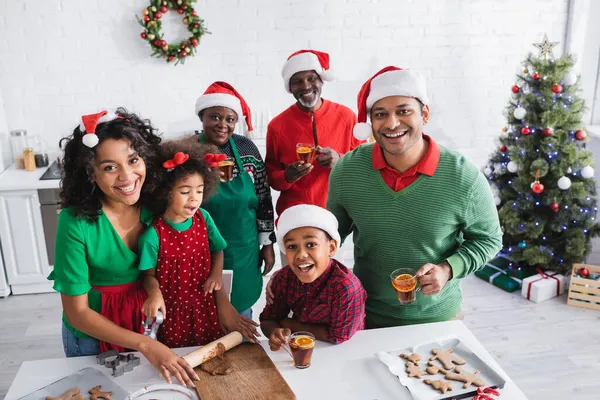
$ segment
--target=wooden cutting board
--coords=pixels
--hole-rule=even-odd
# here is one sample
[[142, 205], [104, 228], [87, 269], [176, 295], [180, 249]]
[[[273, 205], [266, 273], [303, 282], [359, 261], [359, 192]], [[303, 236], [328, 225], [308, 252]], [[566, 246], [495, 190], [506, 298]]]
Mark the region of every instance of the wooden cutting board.
[[226, 356], [231, 365], [231, 372], [224, 376], [213, 376], [197, 367], [195, 370], [200, 378], [196, 383], [196, 390], [201, 400], [285, 400], [296, 399], [295, 395], [268, 356], [261, 345], [248, 343], [243, 343], [226, 352]]

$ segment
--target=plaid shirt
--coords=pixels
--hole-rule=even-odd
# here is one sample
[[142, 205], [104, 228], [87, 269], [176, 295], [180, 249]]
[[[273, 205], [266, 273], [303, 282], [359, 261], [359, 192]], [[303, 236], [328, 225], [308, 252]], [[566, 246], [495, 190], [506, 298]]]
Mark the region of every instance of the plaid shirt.
[[364, 329], [366, 292], [363, 288], [358, 278], [347, 268], [333, 258], [329, 266], [322, 275], [310, 284], [303, 284], [296, 276], [288, 265], [276, 273], [273, 279], [272, 288], [275, 297], [272, 304], [266, 306], [260, 316], [260, 321], [269, 320], [281, 321], [288, 316], [290, 311], [294, 312], [292, 318], [303, 323], [328, 325], [328, 340], [333, 343], [341, 343], [351, 338], [356, 331]]

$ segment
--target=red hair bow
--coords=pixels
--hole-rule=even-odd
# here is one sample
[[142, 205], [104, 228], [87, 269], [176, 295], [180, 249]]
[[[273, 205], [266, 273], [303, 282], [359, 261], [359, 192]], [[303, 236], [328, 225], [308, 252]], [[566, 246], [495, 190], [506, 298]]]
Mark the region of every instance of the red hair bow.
[[168, 169], [172, 169], [182, 164], [189, 159], [189, 155], [182, 152], [177, 152], [172, 159], [168, 160], [163, 163], [163, 167]]
[[204, 156], [204, 160], [208, 163], [210, 167], [217, 167], [220, 162], [225, 160], [228, 156], [225, 154], [215, 154], [209, 153]]

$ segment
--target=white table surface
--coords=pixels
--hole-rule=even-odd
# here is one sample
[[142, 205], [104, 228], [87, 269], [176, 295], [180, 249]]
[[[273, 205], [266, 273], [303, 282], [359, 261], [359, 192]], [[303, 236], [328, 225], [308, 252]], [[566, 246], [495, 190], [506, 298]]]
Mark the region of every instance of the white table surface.
[[[498, 372], [507, 381], [500, 398], [514, 400], [526, 399], [526, 397], [461, 321], [450, 321], [440, 323], [371, 330], [358, 332], [350, 341], [339, 345], [318, 342], [314, 350], [311, 367], [304, 370], [295, 369], [288, 354], [284, 350], [274, 353], [269, 350], [267, 341], [260, 342], [286, 381], [299, 399], [358, 399], [362, 400], [375, 399], [412, 399], [410, 393], [400, 383], [397, 377], [391, 374], [387, 367], [373, 355], [378, 351], [389, 351], [404, 348], [450, 335], [456, 335], [475, 353], [485, 362]], [[103, 366], [96, 364], [95, 356], [57, 359], [23, 362], [10, 388], [5, 400], [16, 400], [63, 377], [87, 367], [96, 367], [110, 377], [110, 370]], [[151, 365], [142, 357], [141, 365], [133, 370], [118, 378], [112, 378], [130, 393], [148, 385], [163, 382]], [[175, 349], [178, 354], [185, 354], [194, 349]]]

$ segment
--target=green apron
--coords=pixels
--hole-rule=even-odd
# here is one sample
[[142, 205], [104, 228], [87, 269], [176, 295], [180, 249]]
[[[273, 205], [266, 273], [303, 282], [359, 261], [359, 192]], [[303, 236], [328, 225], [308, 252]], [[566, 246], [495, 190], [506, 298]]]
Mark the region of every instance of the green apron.
[[[221, 234], [227, 243], [227, 247], [224, 251], [224, 269], [233, 270], [233, 277], [231, 302], [238, 312], [242, 312], [252, 307], [260, 296], [262, 289], [262, 277], [259, 264], [259, 252], [260, 248], [256, 216], [256, 210], [258, 206], [258, 200], [251, 177], [244, 168], [237, 148], [231, 137], [229, 141], [240, 173], [231, 182], [220, 182], [216, 193], [201, 207], [209, 212]], [[201, 133], [199, 142], [204, 143], [204, 138]]]

